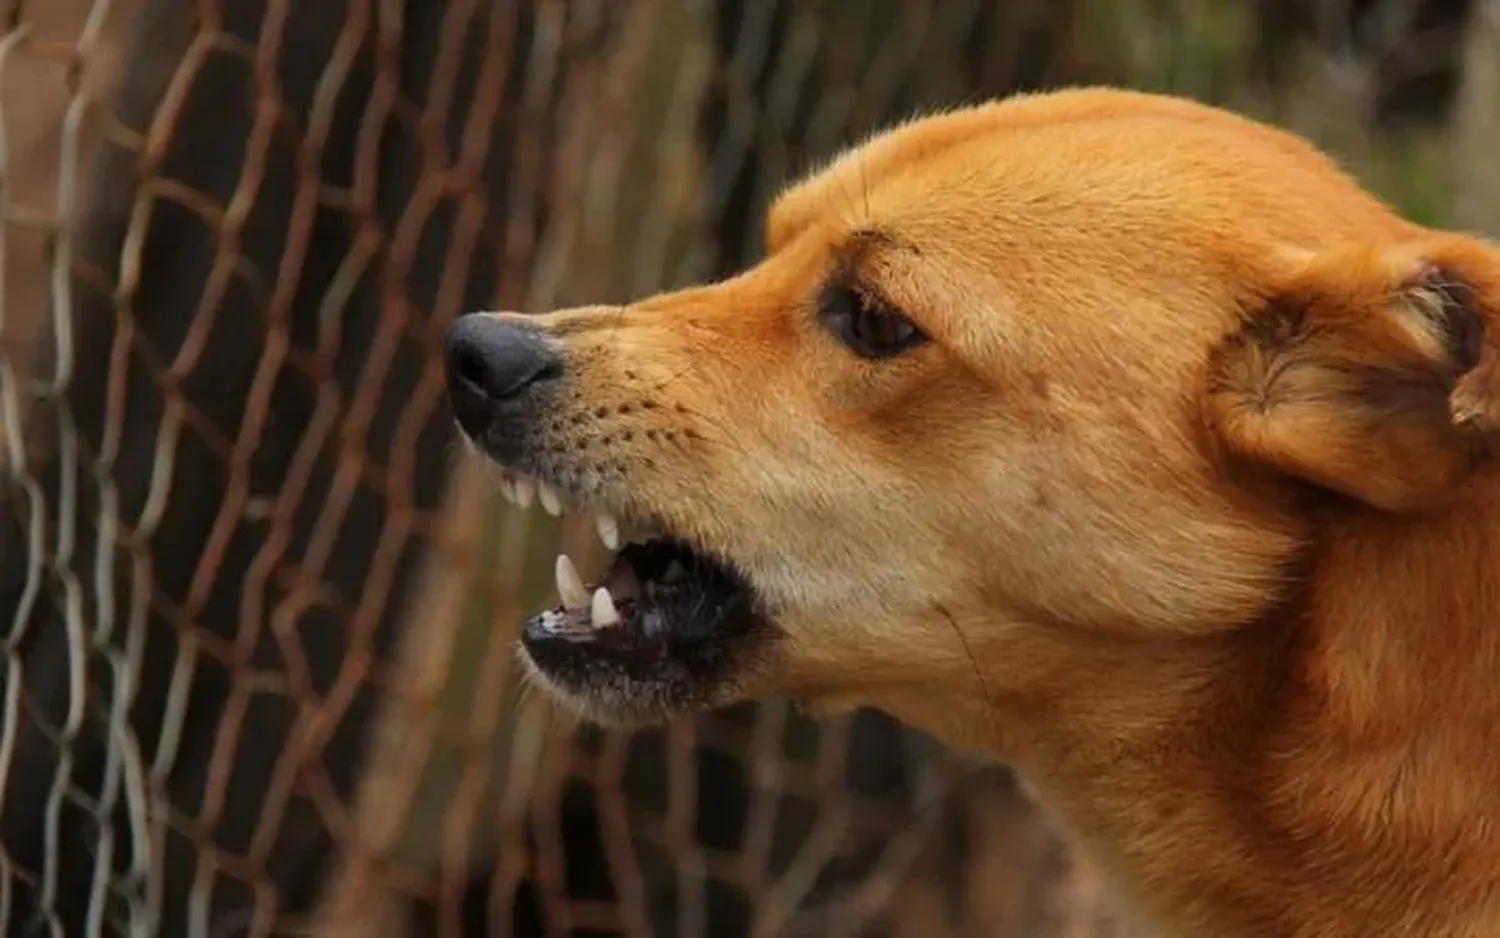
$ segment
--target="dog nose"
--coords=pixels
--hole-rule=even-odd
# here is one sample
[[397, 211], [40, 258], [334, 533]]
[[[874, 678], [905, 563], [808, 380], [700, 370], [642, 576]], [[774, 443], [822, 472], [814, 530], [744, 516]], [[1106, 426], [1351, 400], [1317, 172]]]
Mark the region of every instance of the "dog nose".
[[450, 402], [459, 425], [470, 436], [478, 436], [488, 429], [499, 405], [515, 400], [530, 389], [561, 377], [563, 372], [563, 359], [556, 349], [539, 330], [527, 324], [518, 324], [482, 314], [470, 314], [459, 318], [446, 330], [444, 354]]

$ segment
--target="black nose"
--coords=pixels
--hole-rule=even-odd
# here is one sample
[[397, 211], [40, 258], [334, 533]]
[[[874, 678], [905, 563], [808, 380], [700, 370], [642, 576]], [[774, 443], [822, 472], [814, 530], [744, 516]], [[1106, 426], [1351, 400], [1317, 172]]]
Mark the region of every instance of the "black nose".
[[529, 389], [562, 376], [563, 362], [561, 355], [540, 331], [526, 324], [514, 324], [481, 314], [460, 316], [448, 329], [445, 339], [445, 362], [450, 400], [455, 416], [463, 430], [471, 436], [478, 436], [488, 429], [500, 405], [518, 398]]

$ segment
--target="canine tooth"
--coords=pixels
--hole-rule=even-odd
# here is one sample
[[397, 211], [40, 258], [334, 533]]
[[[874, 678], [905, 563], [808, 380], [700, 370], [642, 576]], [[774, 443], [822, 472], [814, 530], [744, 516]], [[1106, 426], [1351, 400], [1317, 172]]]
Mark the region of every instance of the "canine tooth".
[[502, 475], [499, 479], [498, 486], [501, 494], [507, 502], [514, 504], [517, 499], [514, 480], [508, 475]]
[[562, 509], [561, 500], [556, 490], [548, 483], [538, 481], [537, 486], [537, 493], [540, 504], [548, 514], [554, 517], [560, 516]]
[[594, 626], [600, 628], [618, 625], [621, 621], [611, 596], [606, 587], [599, 587], [592, 596], [591, 611], [591, 619]]
[[596, 527], [601, 540], [608, 549], [612, 551], [618, 549], [620, 544], [619, 522], [611, 515], [607, 513], [599, 513], [596, 519]]
[[590, 602], [590, 596], [575, 566], [564, 552], [556, 557], [555, 572], [556, 584], [560, 599], [565, 607], [576, 608], [587, 606]]
[[517, 476], [514, 483], [515, 495], [515, 503], [522, 508], [530, 508], [535, 492], [535, 483], [531, 478]]
[[684, 579], [686, 575], [686, 571], [680, 561], [673, 560], [669, 565], [660, 578], [660, 582], [670, 585], [678, 582]]

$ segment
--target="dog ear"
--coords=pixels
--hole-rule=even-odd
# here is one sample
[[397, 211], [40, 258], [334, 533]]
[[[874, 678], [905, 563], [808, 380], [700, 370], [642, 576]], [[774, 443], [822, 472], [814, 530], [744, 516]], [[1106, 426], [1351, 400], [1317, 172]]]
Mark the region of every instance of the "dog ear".
[[1207, 383], [1208, 418], [1229, 451], [1387, 511], [1413, 510], [1438, 502], [1500, 450], [1500, 257], [1494, 248], [1474, 239], [1444, 236], [1387, 250], [1363, 246], [1325, 251], [1297, 263], [1297, 268], [1211, 357]]

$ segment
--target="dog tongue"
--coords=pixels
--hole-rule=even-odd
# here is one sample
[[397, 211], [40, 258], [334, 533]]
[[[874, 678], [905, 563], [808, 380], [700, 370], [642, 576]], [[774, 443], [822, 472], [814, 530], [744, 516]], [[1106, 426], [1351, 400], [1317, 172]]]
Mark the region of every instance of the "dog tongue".
[[641, 591], [641, 582], [633, 566], [622, 558], [617, 558], [599, 584], [607, 589], [611, 597], [617, 602], [637, 599]]

